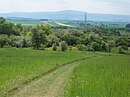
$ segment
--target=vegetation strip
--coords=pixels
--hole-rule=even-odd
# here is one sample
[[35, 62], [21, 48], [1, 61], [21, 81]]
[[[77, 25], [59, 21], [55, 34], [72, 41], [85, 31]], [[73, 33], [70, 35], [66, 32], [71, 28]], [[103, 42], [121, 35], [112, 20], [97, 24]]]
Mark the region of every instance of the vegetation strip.
[[[1, 25], [0, 30], [0, 48], [7, 47], [25, 48], [29, 48], [31, 47], [35, 49], [42, 50], [55, 48], [54, 51], [61, 50], [61, 51], [65, 51], [70, 48], [71, 49], [75, 48], [76, 49], [83, 51], [96, 51], [111, 52], [123, 54], [130, 54], [129, 49], [128, 49], [130, 46], [130, 34], [129, 23], [126, 28], [114, 28], [116, 27], [113, 28], [106, 26], [106, 23], [97, 24], [97, 22], [95, 23], [95, 27], [88, 27], [92, 24], [90, 23], [86, 24], [79, 22], [76, 23], [76, 22], [73, 24], [83, 25], [77, 29], [78, 28], [73, 27], [67, 23], [68, 24], [61, 23], [57, 21], [58, 22], [53, 22], [50, 24], [54, 23], [56, 25], [63, 25], [60, 27], [54, 27], [47, 25], [42, 25], [42, 24], [35, 26], [31, 25], [29, 26], [18, 24], [16, 22], [16, 25], [7, 21], [2, 17], [0, 17], [0, 21]], [[66, 28], [62, 28], [62, 26], [64, 27]]]

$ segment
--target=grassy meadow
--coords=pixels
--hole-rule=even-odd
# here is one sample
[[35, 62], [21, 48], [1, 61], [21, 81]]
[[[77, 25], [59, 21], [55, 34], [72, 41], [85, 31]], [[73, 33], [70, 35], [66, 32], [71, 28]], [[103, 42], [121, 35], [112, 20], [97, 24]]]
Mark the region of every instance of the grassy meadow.
[[84, 58], [89, 57], [95, 56], [95, 54], [91, 52], [72, 51], [63, 52], [57, 51], [58, 52], [50, 51], [35, 50], [29, 49], [25, 49], [7, 48], [2, 48], [4, 49], [0, 49], [0, 97], [4, 97], [2, 96], [8, 92], [6, 91], [9, 91], [18, 87], [22, 84], [27, 82], [57, 67], [64, 64], [77, 60]]
[[112, 56], [98, 57], [94, 59], [87, 60], [83, 62], [76, 68], [75, 69], [69, 80], [66, 84], [64, 96], [65, 94], [65, 97], [130, 97], [130, 56], [122, 55], [110, 55]]
[[40, 76], [41, 76], [47, 72], [64, 64], [65, 64], [81, 59], [86, 58], [86, 60], [82, 61], [80, 65], [75, 68], [68, 82], [66, 83], [64, 97], [129, 97], [130, 95], [130, 90], [129, 86], [130, 78], [130, 64], [129, 66], [130, 60], [130, 56], [127, 55], [113, 54], [102, 53], [82, 51], [66, 51], [66, 52], [46, 50], [47, 51], [38, 50], [26, 49], [6, 48], [2, 48], [4, 49], [0, 49], [0, 97], [6, 96], [7, 93], [12, 90], [18, 88], [25, 83], [26, 83]]

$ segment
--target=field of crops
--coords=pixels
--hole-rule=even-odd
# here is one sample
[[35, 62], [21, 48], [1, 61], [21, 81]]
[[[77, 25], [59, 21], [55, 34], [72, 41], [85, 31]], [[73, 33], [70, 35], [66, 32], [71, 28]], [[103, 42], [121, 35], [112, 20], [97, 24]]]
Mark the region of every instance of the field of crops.
[[9, 22], [16, 24], [29, 25], [38, 25], [45, 24], [39, 20], [6, 20]]
[[59, 25], [54, 22], [48, 22], [46, 23], [53, 27], [59, 27], [61, 25]]
[[65, 97], [130, 97], [130, 56], [120, 55], [111, 55], [113, 56], [98, 57], [94, 59], [87, 60], [81, 63], [74, 71], [70, 79], [66, 84], [65, 93]]
[[48, 71], [53, 69], [54, 68], [58, 67], [60, 65], [64, 64], [87, 57], [95, 56], [95, 54], [90, 52], [71, 51], [64, 52], [56, 51], [58, 52], [48, 51], [40, 51], [29, 49], [23, 49], [7, 48], [3, 48], [5, 49], [0, 49], [0, 97], [5, 93], [17, 87], [22, 84], [27, 82], [43, 74]]
[[74, 26], [60, 22], [56, 21], [50, 21], [46, 23], [53, 27], [74, 27]]

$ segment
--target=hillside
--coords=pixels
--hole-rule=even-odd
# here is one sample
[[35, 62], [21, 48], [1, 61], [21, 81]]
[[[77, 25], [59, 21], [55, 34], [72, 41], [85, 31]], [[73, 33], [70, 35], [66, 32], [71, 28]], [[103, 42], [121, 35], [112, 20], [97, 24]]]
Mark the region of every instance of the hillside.
[[[37, 19], [41, 19], [45, 18], [53, 20], [84, 20], [84, 14], [85, 12], [80, 11], [68, 10], [64, 10], [64, 11], [48, 12], [20, 12], [4, 13], [0, 13], [0, 16], [3, 17], [10, 19], [8, 18], [12, 17], [16, 17], [29, 18]], [[116, 21], [125, 22], [130, 22], [130, 15], [119, 15], [107, 14], [91, 13], [87, 13], [87, 16], [88, 20], [93, 21], [111, 21], [118, 22]]]

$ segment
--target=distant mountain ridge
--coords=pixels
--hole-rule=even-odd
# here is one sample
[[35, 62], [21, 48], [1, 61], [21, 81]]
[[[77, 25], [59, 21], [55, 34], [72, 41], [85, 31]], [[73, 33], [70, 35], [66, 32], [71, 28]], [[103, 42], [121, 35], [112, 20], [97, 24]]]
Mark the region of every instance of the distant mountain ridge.
[[[8, 19], [13, 18], [11, 17], [19, 18], [34, 19], [42, 19], [46, 18], [44, 19], [59, 20], [84, 20], [85, 14], [85, 12], [72, 10], [64, 10], [64, 11], [48, 12], [20, 12], [4, 13], [0, 13], [0, 17], [4, 17]], [[104, 21], [119, 22], [130, 22], [130, 15], [121, 15], [107, 14], [91, 13], [87, 13], [87, 19], [90, 21]]]

